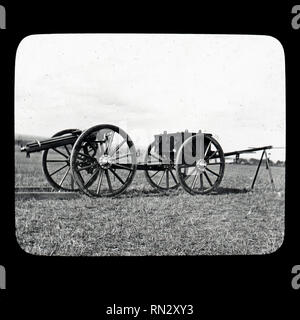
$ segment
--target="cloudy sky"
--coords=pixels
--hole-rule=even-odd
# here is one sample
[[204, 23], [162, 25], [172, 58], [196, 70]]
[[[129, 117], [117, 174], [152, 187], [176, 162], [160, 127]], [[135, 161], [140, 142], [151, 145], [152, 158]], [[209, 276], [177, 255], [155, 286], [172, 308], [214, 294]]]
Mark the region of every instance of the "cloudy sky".
[[[108, 123], [118, 125], [129, 134], [137, 146], [145, 147], [153, 140], [153, 135], [164, 131], [173, 132], [182, 131], [186, 129], [213, 133], [220, 143], [225, 152], [256, 146], [272, 145], [278, 147], [285, 147], [285, 61], [283, 48], [277, 40], [269, 36], [160, 34], [70, 34], [66, 35], [34, 35], [26, 38], [20, 43], [16, 58], [15, 105], [15, 133], [42, 136], [50, 136], [63, 129], [70, 128], [86, 129], [97, 124]], [[271, 160], [285, 160], [285, 150], [277, 149], [271, 153]]]

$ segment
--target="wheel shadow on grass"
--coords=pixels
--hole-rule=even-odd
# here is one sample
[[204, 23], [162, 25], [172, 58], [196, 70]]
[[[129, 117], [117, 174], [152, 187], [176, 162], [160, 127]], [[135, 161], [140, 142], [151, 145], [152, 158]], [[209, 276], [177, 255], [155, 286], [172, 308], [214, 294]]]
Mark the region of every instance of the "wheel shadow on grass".
[[147, 189], [145, 190], [133, 188], [134, 189], [127, 190], [119, 196], [122, 197], [163, 197], [174, 196], [179, 194], [178, 190], [174, 191], [170, 191], [162, 192], [158, 190], [154, 189]]
[[[132, 188], [132, 189], [126, 191], [119, 196], [120, 197], [170, 197], [175, 197], [179, 195], [185, 194], [189, 194], [181, 188], [164, 192], [159, 191], [155, 189], [147, 189], [143, 190], [143, 189]], [[242, 189], [234, 188], [219, 187], [219, 188], [215, 190], [210, 193], [201, 195], [200, 193], [198, 196], [226, 195], [231, 194], [243, 194], [252, 191], [245, 188]]]
[[244, 188], [240, 189], [236, 188], [219, 187], [216, 190], [209, 194], [223, 195], [221, 194], [242, 194], [250, 192], [251, 190]]

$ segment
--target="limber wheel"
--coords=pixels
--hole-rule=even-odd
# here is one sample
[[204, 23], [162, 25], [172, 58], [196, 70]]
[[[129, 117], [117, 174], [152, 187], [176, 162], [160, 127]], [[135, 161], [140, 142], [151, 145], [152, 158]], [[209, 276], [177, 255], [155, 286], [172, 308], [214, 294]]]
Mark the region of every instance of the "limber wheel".
[[129, 186], [132, 181], [136, 171], [136, 151], [133, 143], [129, 136], [121, 129], [115, 126], [107, 124], [95, 126], [83, 132], [76, 141], [72, 150], [71, 157], [71, 170], [75, 181], [81, 190], [86, 194], [93, 197], [110, 196], [114, 196], [120, 194]]
[[219, 144], [211, 135], [200, 133], [189, 138], [182, 144], [178, 151], [176, 159], [176, 172], [178, 180], [184, 189], [192, 195], [199, 194], [206, 194], [216, 189], [221, 182], [224, 174], [225, 164], [225, 160], [223, 150]]
[[160, 191], [164, 191], [176, 189], [180, 184], [176, 177], [176, 174], [174, 162], [170, 161], [170, 159], [166, 159], [162, 156], [155, 152], [154, 142], [148, 146], [144, 161], [147, 165], [151, 168], [151, 165], [158, 166], [151, 170], [146, 168], [144, 172], [147, 180], [152, 187]]
[[[71, 191], [75, 191], [74, 182], [70, 169], [70, 157], [73, 145], [74, 144], [69, 144], [62, 146], [48, 149], [43, 152], [42, 161], [42, 168], [47, 180], [50, 184], [55, 190]], [[59, 131], [51, 137], [56, 137], [66, 135], [74, 132], [79, 129], [65, 129], [67, 130]]]

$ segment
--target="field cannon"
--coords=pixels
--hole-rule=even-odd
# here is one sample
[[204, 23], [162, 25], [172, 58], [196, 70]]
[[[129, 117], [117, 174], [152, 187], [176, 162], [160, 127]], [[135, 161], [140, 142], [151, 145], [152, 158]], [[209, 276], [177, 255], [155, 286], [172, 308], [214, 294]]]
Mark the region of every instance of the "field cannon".
[[[27, 156], [34, 152], [43, 151], [42, 162], [43, 170], [47, 180], [56, 191], [81, 191], [92, 197], [113, 196], [121, 194], [131, 183], [137, 170], [143, 170], [147, 180], [151, 186], [160, 191], [172, 190], [182, 186], [184, 190], [193, 195], [209, 193], [217, 189], [221, 182], [224, 174], [226, 157], [235, 155], [238, 160], [239, 154], [262, 151], [262, 155], [253, 180], [251, 188], [253, 188], [263, 156], [266, 155], [266, 163], [269, 168], [266, 150], [273, 146], [267, 146], [224, 153], [220, 145], [212, 134], [199, 132], [183, 132], [169, 133], [165, 132], [154, 136], [154, 141], [148, 145], [143, 162], [137, 160], [137, 154], [134, 144], [128, 134], [119, 127], [108, 124], [100, 124], [83, 131], [76, 129], [69, 129], [58, 132], [52, 138], [41, 141], [34, 141], [20, 148], [22, 152], [26, 152]], [[273, 180], [269, 170], [272, 184]]]

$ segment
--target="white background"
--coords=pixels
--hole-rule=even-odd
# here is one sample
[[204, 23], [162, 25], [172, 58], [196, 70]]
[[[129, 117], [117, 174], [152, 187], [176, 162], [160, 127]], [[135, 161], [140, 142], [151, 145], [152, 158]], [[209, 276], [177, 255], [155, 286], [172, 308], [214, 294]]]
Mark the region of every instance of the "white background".
[[[268, 145], [279, 147], [285, 147], [285, 61], [283, 48], [276, 39], [266, 36], [231, 35], [139, 34], [75, 34], [73, 35], [35, 35], [25, 38], [20, 44], [16, 55], [15, 90], [15, 133], [49, 137], [59, 130], [70, 128], [86, 129], [97, 124], [108, 123], [118, 125], [128, 133], [137, 147], [146, 147], [153, 139], [153, 135], [164, 131], [173, 132], [186, 130], [210, 132], [217, 138], [225, 152], [252, 147]], [[271, 160], [285, 160], [285, 149], [274, 149], [271, 154]], [[249, 157], [256, 157], [250, 153]]]

